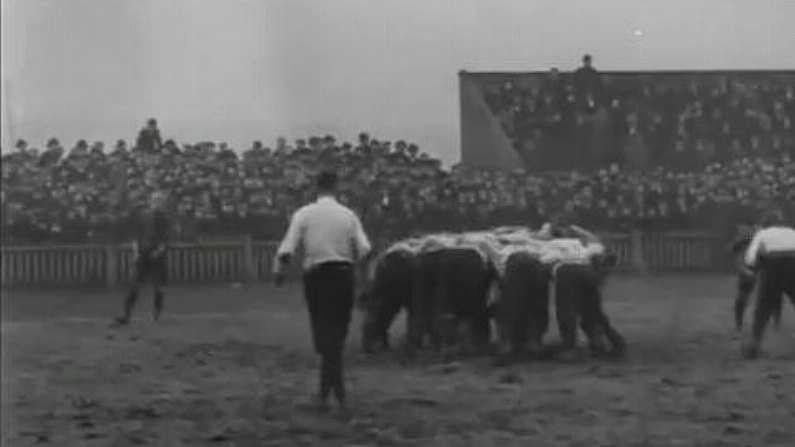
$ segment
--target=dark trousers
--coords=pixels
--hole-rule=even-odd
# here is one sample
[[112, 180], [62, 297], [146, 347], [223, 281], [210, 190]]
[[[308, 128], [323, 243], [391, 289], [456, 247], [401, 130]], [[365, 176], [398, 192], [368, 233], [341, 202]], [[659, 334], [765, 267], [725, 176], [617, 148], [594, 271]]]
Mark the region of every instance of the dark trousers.
[[737, 286], [737, 295], [735, 299], [734, 307], [735, 323], [738, 330], [742, 330], [743, 324], [744, 314], [751, 294], [756, 284], [756, 276], [743, 272], [738, 273]]
[[142, 253], [135, 262], [135, 274], [132, 286], [125, 299], [124, 304], [122, 320], [129, 321], [133, 309], [136, 304], [140, 287], [148, 280], [152, 281], [154, 292], [154, 319], [157, 320], [162, 312], [164, 300], [164, 294], [162, 288], [165, 284], [166, 280], [167, 266], [167, 260], [165, 256], [161, 256], [154, 258], [150, 257], [147, 253]]
[[543, 265], [531, 255], [526, 253], [514, 253], [506, 261], [505, 273], [501, 283], [501, 294], [497, 309], [496, 319], [499, 332], [500, 348], [500, 353], [504, 355], [522, 351], [526, 346], [529, 334], [531, 352], [536, 353], [540, 352], [544, 335], [548, 328], [549, 320], [548, 275]]
[[[617, 356], [623, 356], [626, 348], [626, 343], [623, 337], [611, 324], [603, 309], [599, 280], [591, 265], [562, 265], [557, 268], [555, 284], [556, 315], [563, 349], [575, 348], [577, 339], [577, 323], [579, 319], [580, 326], [587, 336], [591, 350], [596, 354], [607, 352]], [[609, 352], [605, 343], [605, 337], [611, 346]]]
[[354, 298], [354, 271], [351, 263], [339, 262], [328, 262], [313, 267], [304, 274], [304, 288], [309, 314], [314, 347], [316, 352], [321, 355], [320, 388], [320, 397], [325, 401], [332, 389], [338, 401], [343, 402], [345, 398], [342, 355], [351, 317]]
[[768, 321], [773, 314], [781, 311], [783, 295], [787, 295], [795, 305], [795, 253], [789, 253], [784, 255], [770, 255], [761, 257], [759, 261], [759, 280], [758, 297], [755, 310], [752, 331], [752, 343], [749, 354], [755, 355], [761, 342]]

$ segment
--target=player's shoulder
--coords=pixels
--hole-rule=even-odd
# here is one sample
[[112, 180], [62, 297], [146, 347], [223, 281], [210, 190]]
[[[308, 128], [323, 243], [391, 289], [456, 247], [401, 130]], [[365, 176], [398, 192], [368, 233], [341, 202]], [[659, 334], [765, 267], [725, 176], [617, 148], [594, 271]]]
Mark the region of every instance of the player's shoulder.
[[795, 231], [792, 227], [782, 226], [774, 226], [761, 229], [756, 233], [755, 238], [762, 240], [770, 238], [788, 237], [791, 235], [795, 235]]
[[301, 206], [293, 211], [292, 215], [292, 219], [297, 219], [304, 218], [307, 214], [311, 213], [313, 209], [315, 204], [314, 203], [311, 203]]
[[351, 208], [344, 204], [337, 202], [337, 210], [342, 214], [346, 216], [351, 219], [357, 219], [359, 218], [357, 213]]

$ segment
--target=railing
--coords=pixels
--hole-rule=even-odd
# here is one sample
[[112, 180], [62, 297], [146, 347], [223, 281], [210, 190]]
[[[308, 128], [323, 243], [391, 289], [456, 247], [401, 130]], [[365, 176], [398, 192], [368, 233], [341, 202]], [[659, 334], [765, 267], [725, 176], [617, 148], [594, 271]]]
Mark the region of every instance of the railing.
[[[126, 245], [112, 246], [94, 245], [62, 245], [64, 246], [2, 247], [2, 287], [21, 286], [60, 286], [103, 285], [111, 287], [131, 280], [134, 273], [133, 247]], [[246, 238], [238, 241], [204, 242], [200, 244], [178, 243], [169, 247], [167, 273], [169, 283], [230, 282], [255, 282], [270, 280], [276, 244], [272, 242], [256, 242]], [[685, 271], [723, 271], [729, 263], [725, 252], [719, 249], [721, 241], [712, 236], [701, 233], [676, 233], [644, 234], [637, 232], [630, 234], [602, 234], [604, 242], [618, 257], [617, 269], [624, 272], [643, 271], [662, 272]], [[300, 273], [300, 258], [289, 271], [291, 277], [297, 278]]]

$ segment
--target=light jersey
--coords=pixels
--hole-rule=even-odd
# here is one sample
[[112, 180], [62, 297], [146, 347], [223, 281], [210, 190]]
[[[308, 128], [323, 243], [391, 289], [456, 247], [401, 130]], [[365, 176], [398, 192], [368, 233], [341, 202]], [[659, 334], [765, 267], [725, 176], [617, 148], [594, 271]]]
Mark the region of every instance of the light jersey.
[[[527, 253], [549, 266], [564, 264], [588, 264], [593, 256], [604, 254], [605, 248], [601, 243], [595, 242], [584, 243], [579, 239], [559, 239], [545, 240], [537, 239], [532, 232], [524, 228], [510, 228], [502, 227], [499, 232], [492, 230], [454, 234], [448, 233], [432, 234], [419, 238], [403, 240], [391, 245], [382, 255], [396, 251], [402, 251], [415, 255], [426, 253], [432, 253], [445, 248], [469, 248], [475, 250], [481, 257], [485, 263], [493, 265], [500, 278], [505, 274], [505, 263], [510, 255], [517, 252]], [[374, 274], [374, 264], [370, 271]]]
[[423, 239], [417, 238], [413, 238], [396, 242], [387, 248], [384, 252], [384, 254], [387, 254], [398, 251], [401, 251], [413, 254], [418, 254], [424, 243]]
[[539, 260], [542, 264], [553, 267], [559, 265], [575, 264], [586, 265], [590, 263], [593, 257], [604, 253], [605, 249], [601, 243], [590, 243], [584, 244], [578, 239], [555, 239], [548, 241], [529, 239], [519, 243], [504, 245], [500, 250], [495, 267], [500, 277], [504, 276], [507, 259], [513, 254], [518, 252], [528, 254]]
[[442, 233], [438, 234], [430, 234], [423, 237], [419, 247], [419, 253], [432, 253], [447, 248], [452, 248], [456, 246], [457, 239], [457, 235], [450, 233]]
[[756, 266], [759, 255], [768, 254], [791, 254], [795, 257], [795, 229], [783, 226], [773, 226], [758, 231], [754, 236], [745, 254], [744, 260], [746, 265], [752, 268]]
[[512, 254], [519, 253], [524, 253], [538, 259], [543, 251], [545, 243], [543, 241], [531, 240], [527, 240], [520, 242], [516, 242], [509, 244], [504, 244], [499, 248], [498, 255], [495, 260], [494, 265], [498, 275], [500, 278], [504, 277], [507, 261]]
[[[301, 208], [293, 214], [287, 233], [277, 251], [277, 258], [284, 254], [294, 254], [299, 247], [303, 249], [304, 255], [304, 271], [310, 270], [313, 266], [326, 262], [334, 261], [353, 262], [369, 253], [371, 245], [362, 227], [360, 220], [354, 212], [337, 202], [334, 198], [326, 196], [320, 198], [315, 202]], [[274, 262], [274, 269], [279, 270], [281, 262]]]
[[[424, 253], [431, 253], [444, 248], [459, 247], [471, 248], [478, 252], [484, 261], [494, 267], [499, 279], [504, 277], [507, 260], [513, 254], [519, 252], [529, 254], [551, 268], [550, 295], [554, 300], [556, 273], [559, 266], [573, 264], [580, 265], [589, 264], [594, 256], [604, 254], [605, 246], [594, 239], [583, 243], [580, 239], [557, 239], [547, 240], [539, 238], [534, 233], [523, 227], [503, 227], [496, 230], [462, 233], [457, 235], [448, 233], [427, 235], [423, 237], [400, 241], [392, 245], [381, 254], [379, 260], [387, 253], [401, 251], [414, 256]], [[498, 282], [494, 282], [489, 292], [488, 305], [496, 303], [500, 297]], [[368, 271], [368, 280], [373, 281], [377, 262], [372, 262]]]
[[554, 239], [547, 242], [541, 255], [540, 260], [545, 264], [556, 264], [560, 263], [569, 264], [585, 264], [589, 263], [592, 257], [604, 253], [604, 246], [600, 243], [584, 243], [577, 239]]

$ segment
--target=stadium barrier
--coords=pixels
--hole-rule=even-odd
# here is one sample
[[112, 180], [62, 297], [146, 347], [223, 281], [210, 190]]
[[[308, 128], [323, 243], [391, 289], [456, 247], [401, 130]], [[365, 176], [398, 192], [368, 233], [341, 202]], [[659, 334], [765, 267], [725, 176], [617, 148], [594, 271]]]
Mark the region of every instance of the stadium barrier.
[[[50, 246], [2, 247], [2, 287], [27, 286], [106, 286], [111, 287], [131, 282], [134, 272], [132, 245], [60, 245]], [[702, 233], [669, 233], [647, 234], [635, 232], [629, 234], [601, 234], [605, 243], [617, 256], [617, 270], [624, 272], [668, 272], [685, 271], [706, 272], [725, 271], [730, 262], [721, 242], [711, 235]], [[174, 243], [168, 249], [168, 283], [235, 282], [252, 282], [271, 280], [276, 243], [265, 241], [254, 241], [247, 237], [239, 240], [211, 241], [200, 243]], [[293, 280], [300, 276], [300, 259], [296, 259], [288, 273]], [[376, 244], [376, 249], [385, 247], [384, 241]]]

